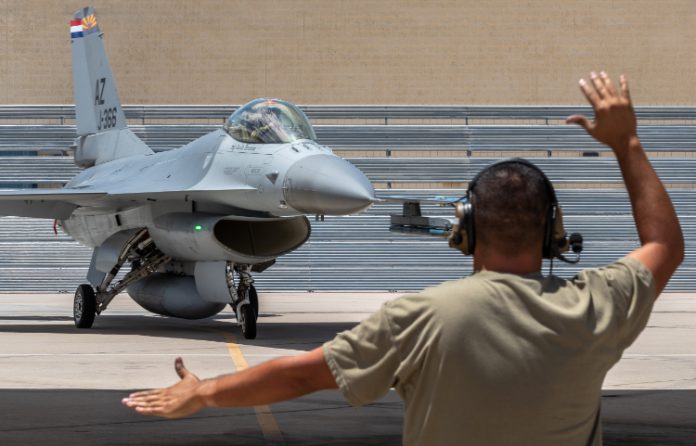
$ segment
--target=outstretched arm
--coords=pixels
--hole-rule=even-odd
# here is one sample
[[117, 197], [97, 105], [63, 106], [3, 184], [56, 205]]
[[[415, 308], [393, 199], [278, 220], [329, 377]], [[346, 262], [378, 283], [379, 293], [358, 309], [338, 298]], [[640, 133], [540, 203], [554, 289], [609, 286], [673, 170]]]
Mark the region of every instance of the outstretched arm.
[[122, 400], [123, 404], [144, 415], [153, 415], [168, 418], [177, 418], [189, 415], [205, 407], [236, 406], [252, 406], [269, 404], [294, 398], [319, 390], [337, 388], [335, 381], [324, 359], [323, 349], [319, 347], [309, 352], [295, 356], [278, 358], [240, 372], [221, 376], [212, 379], [200, 380], [185, 368], [180, 357], [176, 359], [175, 368], [181, 380], [171, 387], [134, 393]]
[[663, 290], [672, 275], [684, 258], [684, 243], [681, 228], [672, 203], [663, 185], [653, 169], [645, 153], [637, 134], [637, 125], [626, 78], [622, 74], [618, 90], [604, 71], [599, 74], [592, 72], [590, 82], [580, 79], [580, 87], [583, 93], [594, 109], [595, 119], [593, 123], [583, 116], [573, 115], [566, 122], [580, 124], [593, 138], [611, 147], [618, 161], [631, 201], [634, 218], [641, 243], [641, 247], [629, 254], [644, 264], [653, 274], [658, 294]]

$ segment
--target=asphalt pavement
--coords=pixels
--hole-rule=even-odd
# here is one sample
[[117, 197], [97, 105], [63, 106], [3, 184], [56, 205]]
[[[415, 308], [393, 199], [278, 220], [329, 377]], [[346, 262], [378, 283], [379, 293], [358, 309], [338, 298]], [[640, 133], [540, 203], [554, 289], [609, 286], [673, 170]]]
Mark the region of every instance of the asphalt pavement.
[[[119, 445], [123, 444], [162, 445], [400, 445], [403, 405], [393, 391], [380, 401], [358, 409], [347, 405], [338, 391], [325, 391], [268, 407], [237, 409], [208, 409], [181, 421], [143, 417], [122, 407], [119, 400], [133, 390], [170, 385], [177, 380], [173, 367], [175, 356], [182, 356], [190, 370], [202, 377], [214, 376], [279, 356], [310, 350], [356, 323], [397, 294], [382, 293], [270, 293], [261, 295], [258, 339], [244, 340], [230, 309], [213, 318], [190, 322], [149, 314], [124, 295], [117, 298], [90, 330], [75, 330], [71, 316], [72, 296], [67, 294], [43, 295], [32, 294], [0, 295], [0, 411], [0, 445]], [[647, 329], [605, 380], [602, 415], [605, 445], [696, 445], [696, 295], [667, 293], [659, 298]]]

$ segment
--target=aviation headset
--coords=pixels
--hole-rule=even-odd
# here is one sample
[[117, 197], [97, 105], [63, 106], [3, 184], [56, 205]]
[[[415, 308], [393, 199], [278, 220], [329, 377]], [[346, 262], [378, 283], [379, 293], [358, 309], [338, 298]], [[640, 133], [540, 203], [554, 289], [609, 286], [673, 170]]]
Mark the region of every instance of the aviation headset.
[[[563, 225], [562, 212], [557, 200], [553, 185], [543, 171], [530, 162], [521, 158], [513, 158], [493, 163], [480, 171], [469, 183], [465, 197], [456, 204], [456, 216], [459, 222], [453, 226], [449, 240], [449, 246], [461, 250], [466, 256], [474, 253], [476, 240], [474, 218], [475, 210], [471, 201], [474, 189], [482, 176], [491, 169], [503, 165], [511, 165], [515, 164], [529, 167], [540, 174], [548, 191], [551, 202], [546, 216], [543, 241], [542, 254], [543, 258], [551, 259], [557, 257], [563, 260], [562, 252], [568, 251], [569, 241]], [[575, 253], [575, 245], [573, 250]]]

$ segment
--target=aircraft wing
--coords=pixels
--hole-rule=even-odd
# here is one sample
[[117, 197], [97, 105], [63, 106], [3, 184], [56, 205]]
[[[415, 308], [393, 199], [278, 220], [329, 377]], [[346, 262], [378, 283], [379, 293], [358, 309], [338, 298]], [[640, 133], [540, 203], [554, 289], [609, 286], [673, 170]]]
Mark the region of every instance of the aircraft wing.
[[0, 190], [0, 216], [15, 216], [54, 219], [67, 219], [76, 208], [85, 206], [116, 207], [158, 201], [183, 201], [194, 200], [219, 203], [223, 203], [231, 194], [250, 191], [255, 189], [242, 187], [235, 189], [213, 190], [184, 190], [139, 192], [133, 193], [110, 193], [102, 191], [73, 189], [34, 189]]
[[0, 190], [0, 216], [18, 216], [39, 218], [60, 219], [68, 218], [76, 208], [89, 203], [106, 195], [102, 192], [87, 191], [58, 189], [20, 189], [18, 190]]

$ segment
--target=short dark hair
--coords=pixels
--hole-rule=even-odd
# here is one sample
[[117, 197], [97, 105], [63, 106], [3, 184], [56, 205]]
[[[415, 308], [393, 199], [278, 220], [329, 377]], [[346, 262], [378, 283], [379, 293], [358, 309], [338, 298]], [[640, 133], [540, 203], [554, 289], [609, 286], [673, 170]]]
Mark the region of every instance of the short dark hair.
[[477, 241], [496, 248], [510, 250], [522, 250], [539, 246], [543, 239], [548, 212], [552, 202], [551, 191], [543, 175], [534, 168], [521, 163], [503, 163], [489, 168], [479, 177], [472, 192], [472, 203], [474, 207], [474, 222]]

